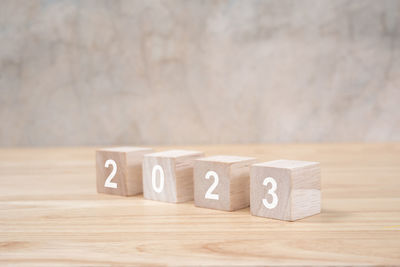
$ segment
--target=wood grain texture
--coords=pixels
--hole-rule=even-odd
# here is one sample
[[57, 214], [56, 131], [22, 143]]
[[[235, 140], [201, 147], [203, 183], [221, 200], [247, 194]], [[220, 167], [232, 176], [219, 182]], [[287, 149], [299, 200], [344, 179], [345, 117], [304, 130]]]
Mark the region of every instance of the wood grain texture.
[[[192, 202], [174, 204], [145, 200], [143, 196], [123, 197], [96, 193], [94, 148], [0, 149], [0, 265], [17, 264], [28, 266], [91, 265], [99, 266], [116, 265], [281, 265], [355, 265], [400, 264], [400, 144], [299, 144], [295, 145], [244, 145], [192, 146], [179, 148], [205, 151], [207, 155], [230, 154], [256, 157], [263, 161], [286, 158], [321, 162], [322, 175], [322, 213], [294, 222], [289, 222], [251, 216], [248, 208], [230, 212], [195, 207]], [[169, 147], [161, 147], [157, 150], [172, 149]]]
[[[249, 165], [257, 160], [251, 157], [246, 157], [223, 155], [214, 156], [206, 157], [195, 160], [194, 167], [194, 204], [198, 207], [209, 208], [228, 211], [232, 211], [247, 207], [248, 207], [250, 202], [249, 193], [250, 182], [249, 173]], [[206, 198], [205, 195], [213, 184], [217, 185], [210, 193], [219, 197], [218, 199]], [[210, 172], [214, 172], [214, 176], [210, 176], [207, 180], [206, 175]], [[214, 180], [216, 174], [218, 181]]]
[[[251, 165], [250, 186], [250, 210], [252, 215], [282, 220], [293, 221], [306, 217], [320, 213], [321, 209], [321, 177], [320, 164], [317, 162], [290, 160], [276, 160]], [[271, 179], [273, 180], [264, 184], [264, 179]], [[272, 182], [276, 183], [274, 186]]]
[[[152, 200], [174, 203], [178, 203], [193, 200], [193, 164], [195, 159], [204, 156], [204, 153], [199, 151], [185, 150], [169, 150], [165, 151], [147, 154], [144, 159], [143, 164], [143, 192], [144, 198]], [[159, 169], [155, 174], [155, 184], [158, 188], [163, 182], [163, 187], [161, 192], [155, 191], [152, 182], [152, 177], [153, 169], [156, 165], [161, 166], [163, 175]], [[164, 177], [164, 182], [161, 181], [161, 174]]]

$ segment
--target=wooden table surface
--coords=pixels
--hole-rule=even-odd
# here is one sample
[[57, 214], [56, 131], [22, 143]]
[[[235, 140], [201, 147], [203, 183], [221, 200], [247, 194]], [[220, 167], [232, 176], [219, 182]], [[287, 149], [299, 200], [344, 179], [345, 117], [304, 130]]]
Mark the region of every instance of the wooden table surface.
[[[219, 211], [194, 207], [192, 202], [177, 204], [162, 203], [143, 199], [142, 195], [127, 198], [123, 197], [97, 194], [95, 183], [95, 148], [7, 149], [0, 149], [0, 264], [41, 265], [171, 265], [326, 265], [385, 264], [400, 265], [400, 144], [300, 144], [296, 145], [227, 145], [178, 147], [205, 151], [207, 155], [226, 154], [257, 157], [263, 160], [272, 160], [281, 158], [316, 161], [322, 162], [322, 213], [296, 222], [287, 222], [251, 216], [248, 208], [233, 212]], [[171, 147], [158, 147], [158, 151]]]

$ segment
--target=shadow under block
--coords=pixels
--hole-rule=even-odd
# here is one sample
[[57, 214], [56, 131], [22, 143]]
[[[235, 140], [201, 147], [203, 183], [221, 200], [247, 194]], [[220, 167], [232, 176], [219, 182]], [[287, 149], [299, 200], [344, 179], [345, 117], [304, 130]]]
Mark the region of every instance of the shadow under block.
[[195, 159], [204, 156], [204, 152], [185, 150], [171, 150], [148, 154], [144, 157], [143, 166], [143, 192], [144, 198], [159, 201], [175, 203], [193, 200], [193, 163]]
[[112, 148], [107, 148], [96, 150], [96, 176], [97, 192], [116, 195], [130, 196], [142, 193], [143, 189], [142, 180], [142, 166], [143, 158], [145, 154], [153, 152], [152, 148], [128, 147], [116, 147]]
[[322, 212], [321, 211], [321, 181], [320, 164], [317, 162], [297, 161], [291, 160], [276, 160], [263, 163], [259, 163], [251, 166], [250, 177], [250, 210], [252, 215], [289, 221], [293, 221]]
[[216, 209], [220, 210], [231, 211], [247, 207], [249, 206], [249, 166], [256, 161], [256, 158], [232, 156], [214, 156], [197, 159], [194, 165], [194, 202], [197, 207]]

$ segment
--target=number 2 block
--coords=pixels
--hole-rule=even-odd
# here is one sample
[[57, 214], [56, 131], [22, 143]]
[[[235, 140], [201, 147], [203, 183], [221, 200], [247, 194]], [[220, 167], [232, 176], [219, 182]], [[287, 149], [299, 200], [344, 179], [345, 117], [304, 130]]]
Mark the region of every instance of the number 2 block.
[[321, 209], [321, 184], [320, 167], [319, 163], [315, 162], [284, 160], [269, 161], [271, 162], [260, 163], [252, 165], [250, 173], [250, 210], [252, 215], [276, 219], [291, 221], [297, 220], [305, 217], [320, 213]]
[[142, 165], [144, 154], [154, 151], [150, 148], [128, 147], [115, 147], [113, 148], [107, 148], [96, 150], [96, 169], [97, 191], [100, 193], [128, 196], [139, 194], [143, 192], [142, 179]]
[[146, 154], [143, 164], [143, 192], [144, 198], [154, 200], [175, 203], [193, 200], [193, 163], [196, 158], [205, 156], [203, 152], [186, 150], [170, 150], [168, 151]]
[[255, 158], [231, 156], [212, 156], [195, 160], [194, 171], [194, 202], [196, 206], [200, 207], [230, 211], [244, 208], [249, 206], [249, 166], [255, 162]]

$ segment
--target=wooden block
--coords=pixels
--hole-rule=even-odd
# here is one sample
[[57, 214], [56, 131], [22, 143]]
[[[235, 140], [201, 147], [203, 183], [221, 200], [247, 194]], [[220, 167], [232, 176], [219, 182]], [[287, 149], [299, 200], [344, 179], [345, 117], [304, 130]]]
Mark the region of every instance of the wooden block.
[[248, 157], [228, 156], [220, 155], [197, 159], [194, 165], [194, 202], [196, 206], [201, 207], [229, 211], [231, 211], [247, 207], [249, 206], [249, 167], [257, 159]]
[[250, 177], [250, 210], [252, 215], [283, 220], [292, 221], [316, 214], [321, 213], [321, 183], [320, 164], [317, 162], [297, 161], [291, 160], [276, 160], [263, 163], [255, 164], [251, 166]]
[[143, 194], [146, 199], [148, 199], [175, 203], [193, 200], [193, 163], [195, 159], [204, 156], [204, 152], [185, 150], [170, 150], [168, 151], [146, 154], [143, 164]]
[[143, 189], [142, 182], [142, 164], [144, 155], [154, 151], [150, 148], [130, 147], [116, 147], [112, 148], [107, 148], [96, 150], [96, 168], [97, 192], [102, 193], [127, 196], [130, 196], [142, 193]]

